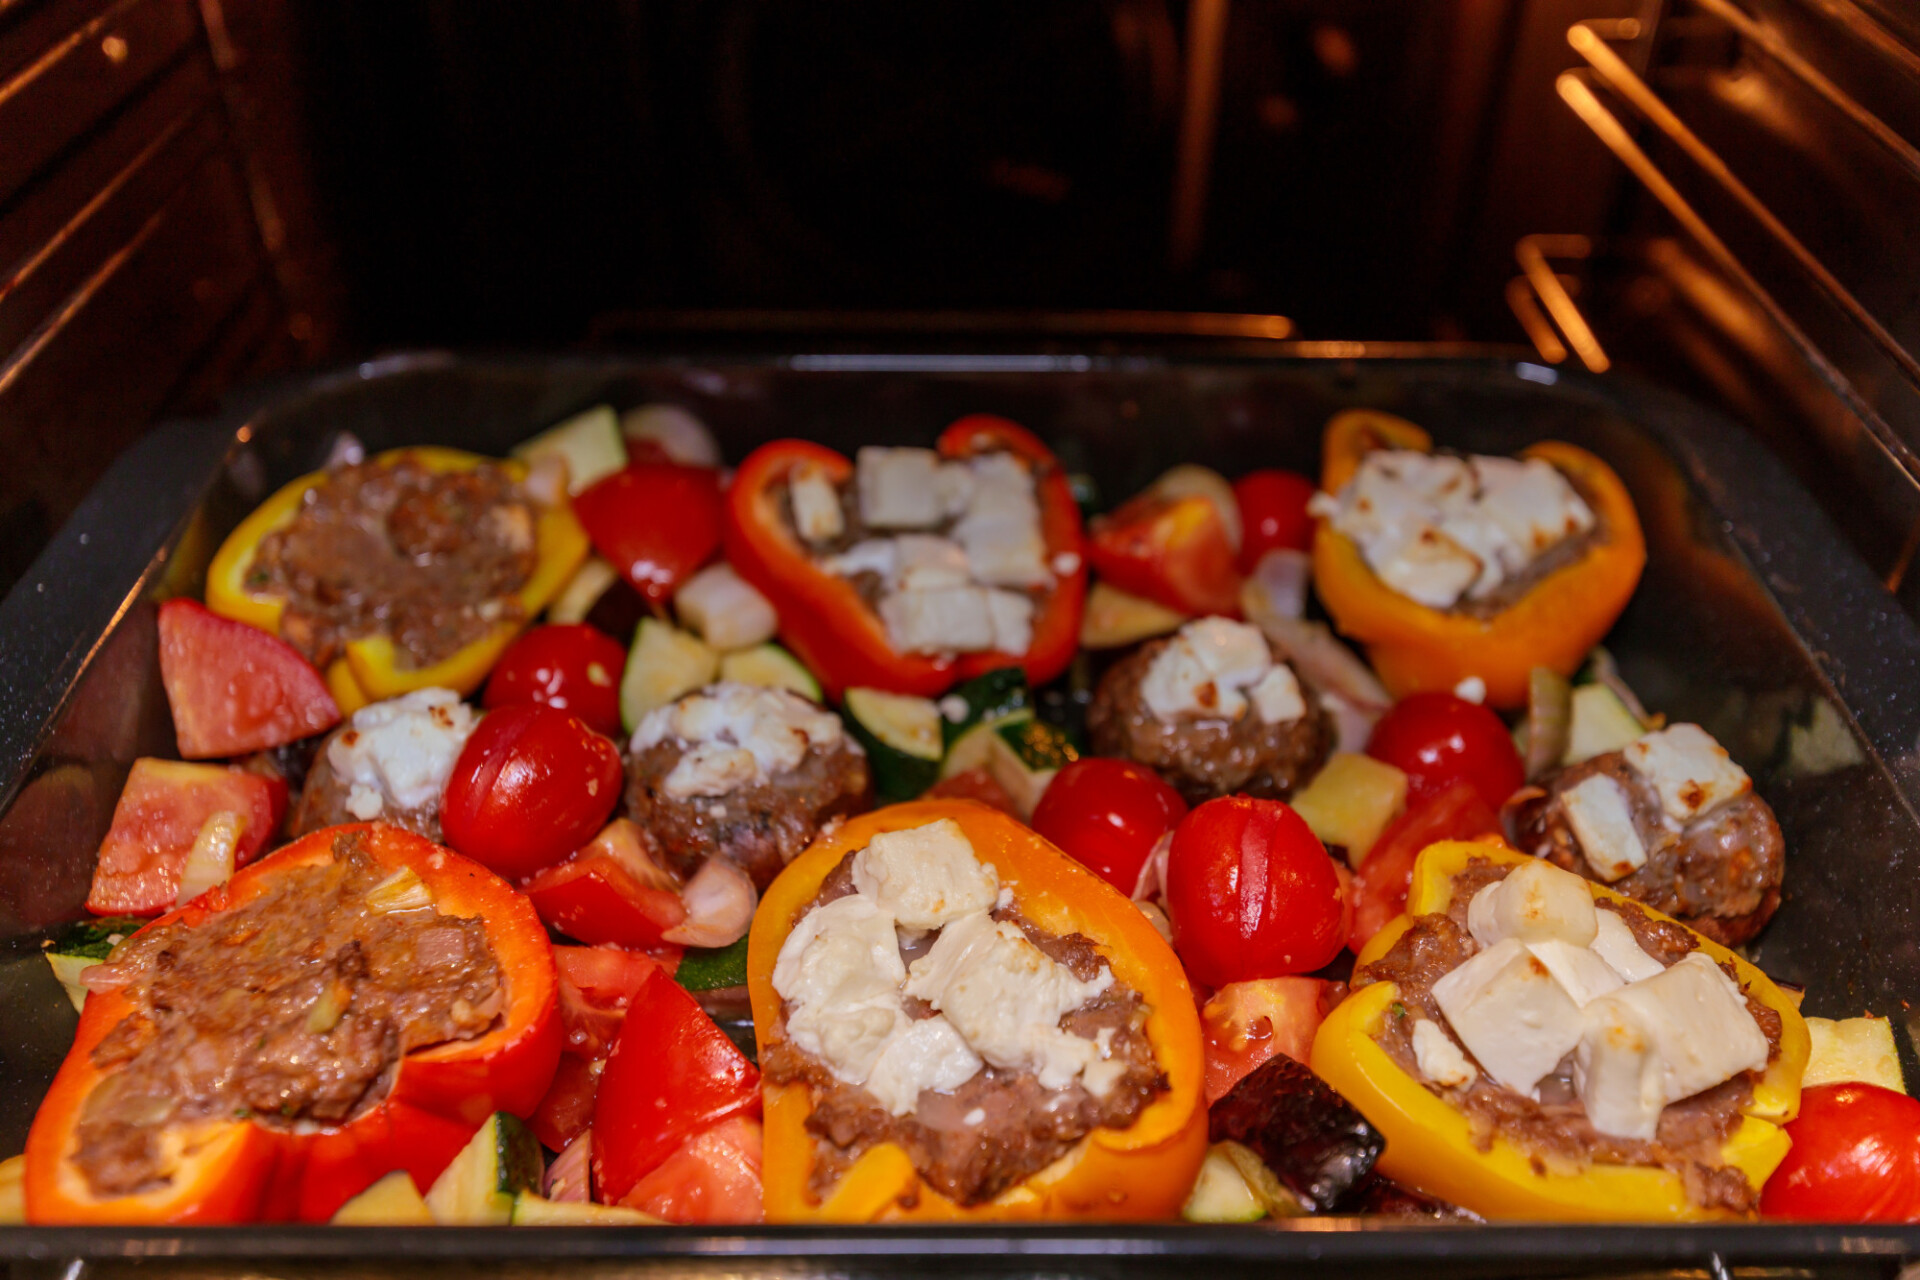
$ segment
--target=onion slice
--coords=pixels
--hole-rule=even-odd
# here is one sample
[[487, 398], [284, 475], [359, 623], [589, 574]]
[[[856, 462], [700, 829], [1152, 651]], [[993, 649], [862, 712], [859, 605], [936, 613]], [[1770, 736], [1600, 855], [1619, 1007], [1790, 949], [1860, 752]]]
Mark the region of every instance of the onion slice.
[[587, 1203], [590, 1198], [592, 1131], [590, 1127], [581, 1132], [560, 1154], [546, 1171], [542, 1185], [542, 1193], [546, 1199], [556, 1202]]
[[715, 856], [708, 859], [682, 891], [682, 899], [688, 914], [683, 923], [661, 933], [664, 941], [688, 947], [715, 948], [728, 946], [747, 933], [758, 899], [752, 879], [728, 858]]
[[1304, 616], [1311, 572], [1310, 556], [1305, 552], [1289, 548], [1273, 548], [1264, 554], [1242, 587], [1242, 608], [1250, 616], [1256, 616], [1256, 609], [1248, 597], [1256, 591], [1262, 594], [1259, 611], [1298, 620]]

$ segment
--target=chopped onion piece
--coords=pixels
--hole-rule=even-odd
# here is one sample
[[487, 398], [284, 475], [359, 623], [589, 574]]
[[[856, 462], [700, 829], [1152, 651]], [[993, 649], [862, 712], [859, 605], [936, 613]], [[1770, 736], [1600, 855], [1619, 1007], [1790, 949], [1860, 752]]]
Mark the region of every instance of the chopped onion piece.
[[364, 445], [357, 436], [347, 431], [341, 431], [335, 437], [324, 465], [328, 469], [357, 465], [365, 461], [366, 451]]
[[569, 470], [566, 458], [558, 452], [542, 454], [532, 461], [521, 486], [538, 505], [545, 507], [557, 507], [566, 500], [569, 490]]
[[236, 812], [223, 810], [215, 813], [206, 820], [196, 838], [182, 872], [176, 905], [188, 902], [211, 888], [226, 882], [234, 872], [237, 846], [245, 826], [245, 819]]
[[1304, 616], [1311, 571], [1310, 558], [1305, 552], [1289, 548], [1274, 548], [1265, 553], [1243, 586], [1243, 608], [1252, 616], [1254, 611], [1244, 603], [1247, 594], [1256, 591], [1264, 592], [1265, 611], [1296, 620]]
[[1571, 731], [1572, 709], [1572, 688], [1568, 681], [1549, 668], [1537, 666], [1530, 671], [1528, 694], [1528, 713], [1522, 729], [1522, 745], [1525, 761], [1525, 777], [1536, 779], [1558, 766], [1567, 752]]
[[694, 414], [676, 405], [652, 404], [628, 410], [621, 418], [622, 432], [628, 440], [649, 442], [658, 446], [671, 461], [687, 466], [720, 467], [723, 459], [719, 444], [711, 432]]
[[682, 891], [682, 899], [688, 914], [681, 924], [661, 934], [664, 941], [688, 947], [713, 948], [728, 946], [747, 933], [757, 902], [757, 893], [749, 876], [727, 858], [715, 856], [709, 858]]
[[590, 1201], [592, 1131], [590, 1127], [581, 1132], [560, 1154], [547, 1170], [543, 1180], [542, 1193], [549, 1201], [584, 1203]]
[[403, 867], [385, 878], [366, 893], [366, 902], [369, 909], [378, 914], [385, 914], [433, 908], [434, 900], [430, 890], [411, 867]]

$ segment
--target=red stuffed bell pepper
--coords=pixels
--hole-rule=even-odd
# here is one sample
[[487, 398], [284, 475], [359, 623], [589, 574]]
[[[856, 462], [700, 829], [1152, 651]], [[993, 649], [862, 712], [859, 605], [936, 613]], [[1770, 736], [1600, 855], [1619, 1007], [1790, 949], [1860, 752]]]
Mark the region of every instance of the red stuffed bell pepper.
[[[1004, 418], [973, 414], [950, 425], [932, 450], [863, 450], [860, 464], [818, 444], [788, 439], [761, 446], [742, 463], [727, 494], [725, 553], [737, 572], [776, 604], [783, 638], [834, 697], [851, 685], [933, 697], [958, 681], [997, 667], [1020, 664], [1036, 686], [1062, 673], [1076, 651], [1087, 569], [1079, 513], [1061, 464], [1033, 434]], [[841, 501], [851, 486], [861, 497], [852, 504]]]
[[544, 929], [527, 901], [480, 865], [398, 828], [378, 824], [332, 828], [309, 835], [143, 929], [95, 971], [75, 1041], [33, 1123], [27, 1144], [25, 1192], [28, 1221], [36, 1223], [235, 1223], [262, 1220], [324, 1221], [344, 1202], [390, 1171], [404, 1169], [425, 1189], [492, 1111], [529, 1115], [548, 1088], [561, 1048], [554, 963]]

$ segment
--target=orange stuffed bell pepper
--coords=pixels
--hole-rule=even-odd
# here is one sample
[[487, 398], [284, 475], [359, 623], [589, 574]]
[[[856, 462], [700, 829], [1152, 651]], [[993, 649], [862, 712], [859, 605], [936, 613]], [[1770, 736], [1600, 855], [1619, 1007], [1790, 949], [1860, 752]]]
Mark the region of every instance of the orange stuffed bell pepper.
[[[1689, 1179], [1671, 1165], [1570, 1160], [1564, 1152], [1542, 1154], [1494, 1121], [1475, 1118], [1407, 1071], [1379, 1041], [1390, 1020], [1419, 1015], [1414, 1004], [1393, 980], [1368, 981], [1367, 966], [1383, 960], [1422, 918], [1445, 914], [1454, 900], [1456, 881], [1480, 862], [1512, 868], [1543, 865], [1493, 839], [1432, 844], [1418, 856], [1405, 914], [1379, 933], [1357, 957], [1354, 992], [1322, 1023], [1313, 1041], [1311, 1068], [1363, 1113], [1388, 1141], [1377, 1169], [1399, 1182], [1497, 1220], [1673, 1221], [1737, 1216], [1728, 1206], [1724, 1183], [1708, 1204], [1689, 1194]], [[1741, 1179], [1731, 1198], [1751, 1203], [1791, 1145], [1782, 1126], [1796, 1115], [1811, 1043], [1793, 1000], [1749, 962], [1641, 904], [1631, 904], [1660, 925], [1680, 929], [1713, 963], [1732, 967], [1743, 994], [1779, 1018], [1777, 1042], [1717, 1148], [1717, 1169], [1692, 1169], [1702, 1187], [1715, 1188], [1714, 1177]], [[1629, 901], [1609, 888], [1568, 876], [1598, 903]]]
[[[1566, 443], [1544, 442], [1526, 448], [1519, 457], [1547, 461], [1569, 481], [1598, 519], [1597, 533], [1576, 558], [1545, 573], [1516, 600], [1486, 617], [1464, 610], [1429, 607], [1387, 585], [1370, 566], [1355, 542], [1321, 518], [1312, 545], [1314, 587], [1340, 632], [1362, 643], [1385, 686], [1397, 697], [1418, 691], [1451, 690], [1471, 676], [1485, 681], [1487, 703], [1500, 708], [1525, 705], [1531, 668], [1541, 665], [1570, 676], [1626, 607], [1646, 561], [1644, 538], [1632, 499], [1618, 475], [1596, 456]], [[1384, 413], [1351, 410], [1332, 418], [1324, 433], [1321, 487], [1326, 495], [1338, 495], [1354, 477], [1366, 455], [1376, 450], [1432, 451], [1431, 437], [1416, 425]]]
[[550, 1084], [562, 1046], [554, 963], [546, 932], [526, 899], [480, 865], [400, 828], [375, 824], [330, 828], [307, 836], [140, 930], [94, 971], [76, 1038], [30, 1128], [25, 1159], [25, 1211], [33, 1223], [239, 1223], [263, 1220], [326, 1221], [340, 1205], [392, 1170], [406, 1170], [423, 1191], [494, 1110], [530, 1115]]
[[[406, 651], [389, 635], [379, 631], [347, 637], [340, 656], [326, 662], [323, 674], [342, 712], [349, 715], [363, 705], [427, 687], [448, 687], [464, 694], [478, 688], [505, 647], [562, 588], [589, 553], [589, 541], [564, 497], [553, 503], [534, 501], [532, 572], [508, 596], [516, 616], [504, 617], [449, 653], [423, 665], [412, 663]], [[331, 473], [319, 470], [286, 484], [237, 526], [218, 550], [208, 569], [206, 604], [213, 612], [283, 636], [288, 597], [265, 588], [255, 562], [263, 541], [299, 518], [311, 492], [330, 483]], [[366, 466], [393, 467], [407, 462], [435, 474], [470, 472], [486, 464], [516, 482], [527, 479], [528, 465], [519, 461], [498, 461], [446, 447], [416, 447], [387, 451], [369, 460]], [[453, 507], [434, 513], [455, 526], [471, 519]]]
[[[855, 818], [824, 836], [783, 871], [762, 900], [749, 941], [748, 982], [765, 1079], [764, 1203], [768, 1222], [983, 1221], [1017, 1219], [1152, 1219], [1176, 1216], [1196, 1176], [1206, 1146], [1202, 1046], [1195, 1004], [1178, 959], [1136, 906], [1038, 835], [1000, 812], [968, 800], [901, 804]], [[798, 1050], [807, 1005], [782, 996], [816, 959], [815, 942], [844, 943], [814, 902], [843, 860], [854, 854], [853, 893], [833, 905], [879, 921], [878, 947], [892, 947], [893, 929], [939, 918], [913, 915], [930, 902], [952, 914], [899, 989], [920, 992], [965, 1042], [947, 1047], [963, 1064], [941, 1083], [891, 1091], [906, 1125], [831, 1151], [815, 1128], [821, 1108], [886, 1126], [882, 1066], [875, 1065], [863, 1088], [848, 1087], [836, 1066]], [[1021, 1030], [1096, 1064], [1135, 1063], [1102, 1097], [1117, 1098], [1146, 1072], [1131, 1120], [1117, 1127], [1095, 1125], [1059, 1152], [1019, 1150], [1026, 1128], [1013, 1118], [1009, 1144], [975, 1101], [1009, 1077], [1040, 1089], [1013, 1096], [1088, 1099], [1097, 1088], [1093, 1072], [1049, 1087], [1046, 1068], [1002, 1063], [991, 1077], [967, 1046], [996, 1061], [981, 1022], [1005, 1032], [1008, 1001], [1025, 1008], [1023, 977], [1070, 988], [1096, 961], [1110, 975], [1080, 989], [1123, 1001], [1137, 995], [1132, 1022], [1099, 1049], [1069, 1033], [1086, 1009], [1071, 995]], [[1019, 1161], [1025, 1155], [1035, 1167], [1009, 1170], [991, 1195], [950, 1197], [937, 1188], [953, 1181], [939, 1166]], [[1077, 934], [1092, 945], [1071, 972], [1046, 962], [1009, 913], [1056, 940]], [[948, 1137], [904, 1139], [919, 1155], [892, 1137], [924, 1123]], [[823, 1014], [820, 1024], [844, 1031], [863, 1011]], [[961, 1007], [969, 967], [978, 981], [974, 1016]], [[927, 1021], [896, 1020], [893, 1036], [936, 1029]], [[864, 950], [874, 965], [891, 964], [880, 950]], [[916, 986], [944, 972], [952, 985]], [[995, 969], [994, 956], [1016, 960], [1012, 970]]]

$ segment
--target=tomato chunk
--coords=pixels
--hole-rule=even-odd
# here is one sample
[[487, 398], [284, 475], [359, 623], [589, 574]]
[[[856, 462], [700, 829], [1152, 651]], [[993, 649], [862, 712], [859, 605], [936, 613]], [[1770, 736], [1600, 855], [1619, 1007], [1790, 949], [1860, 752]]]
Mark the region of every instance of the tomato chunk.
[[595, 1147], [593, 1153], [595, 1184], [604, 1200], [617, 1203], [690, 1137], [734, 1116], [758, 1116], [760, 1105], [760, 1073], [709, 1017], [691, 994], [662, 974], [654, 974], [632, 1001], [601, 1078], [594, 1114]]
[[182, 871], [201, 828], [218, 813], [229, 812], [241, 817], [241, 829], [235, 852], [235, 868], [251, 862], [272, 840], [284, 805], [284, 783], [280, 784], [281, 803], [275, 806], [275, 785], [268, 779], [238, 768], [143, 758], [135, 761], [117, 804], [109, 832], [102, 844], [87, 907], [96, 914], [154, 915], [173, 906], [179, 891]]
[[574, 714], [595, 731], [614, 738], [620, 733], [619, 690], [627, 655], [624, 647], [594, 626], [583, 624], [544, 624], [521, 635], [502, 655], [489, 676], [482, 702], [488, 710], [530, 702], [539, 702]]
[[1094, 518], [1087, 554], [1094, 571], [1117, 587], [1187, 614], [1239, 616], [1240, 575], [1225, 519], [1210, 499], [1196, 495], [1170, 498], [1149, 490], [1132, 498], [1109, 515]]
[[691, 1137], [633, 1187], [620, 1203], [675, 1223], [734, 1225], [761, 1222], [764, 1216], [762, 1185], [762, 1125], [749, 1117], [734, 1117]]
[[719, 550], [722, 533], [723, 509], [718, 470], [661, 463], [640, 462], [601, 480], [573, 498], [574, 510], [596, 549], [651, 603], [658, 605], [670, 599], [675, 588]]
[[608, 825], [595, 840], [569, 859], [534, 875], [521, 886], [544, 921], [581, 942], [641, 948], [660, 946], [662, 933], [683, 923], [688, 912], [670, 876], [647, 855], [639, 830], [630, 820], [620, 819]]
[[255, 627], [217, 615], [195, 601], [182, 598], [162, 603], [158, 617], [160, 666], [181, 755], [188, 759], [227, 757], [283, 745], [331, 729], [342, 715], [321, 674], [285, 641]]
[[591, 1060], [563, 1053], [548, 1091], [528, 1119], [528, 1127], [549, 1150], [562, 1151], [591, 1126], [599, 1078], [604, 1066], [603, 1061]]
[[1310, 1056], [1313, 1038], [1324, 1017], [1325, 998], [1334, 984], [1318, 978], [1292, 976], [1227, 984], [1215, 992], [1202, 1009], [1205, 1062], [1204, 1089], [1209, 1106], [1230, 1091], [1237, 1082], [1279, 1052], [1303, 1064]]
[[1233, 483], [1243, 529], [1239, 568], [1251, 575], [1266, 552], [1276, 549], [1309, 550], [1315, 522], [1306, 509], [1317, 488], [1313, 481], [1300, 474], [1284, 470], [1271, 469], [1252, 471]]
[[1416, 856], [1429, 844], [1448, 839], [1469, 839], [1499, 831], [1498, 819], [1472, 782], [1462, 779], [1424, 801], [1414, 803], [1387, 827], [1355, 874], [1352, 894], [1354, 902], [1348, 944], [1356, 954], [1376, 933], [1404, 911]]

